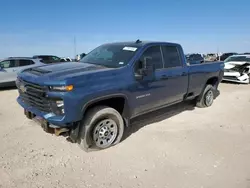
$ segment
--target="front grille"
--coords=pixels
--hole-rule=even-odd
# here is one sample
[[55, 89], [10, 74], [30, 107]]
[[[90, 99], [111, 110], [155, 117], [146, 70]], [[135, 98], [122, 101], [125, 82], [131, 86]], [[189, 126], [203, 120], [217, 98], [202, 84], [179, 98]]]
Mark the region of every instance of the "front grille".
[[[19, 80], [18, 89], [21, 99], [27, 104], [38, 109], [39, 110], [43, 112], [51, 112], [50, 102], [46, 96], [46, 87], [41, 86], [39, 85], [24, 81], [25, 80]], [[25, 91], [22, 91], [21, 87], [19, 86], [23, 85], [25, 87]]]

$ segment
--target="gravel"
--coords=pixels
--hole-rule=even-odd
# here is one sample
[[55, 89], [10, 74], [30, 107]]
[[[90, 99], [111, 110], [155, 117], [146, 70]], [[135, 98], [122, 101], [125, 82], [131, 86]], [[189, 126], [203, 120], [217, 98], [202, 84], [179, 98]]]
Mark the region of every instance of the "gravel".
[[163, 188], [168, 187], [173, 188], [208, 188], [212, 187], [241, 188], [250, 188], [250, 85], [220, 84], [221, 94], [210, 108], [195, 108], [187, 102], [143, 116], [134, 120], [132, 128], [128, 129], [123, 141], [116, 146], [106, 150], [86, 153], [79, 148], [77, 144], [68, 143], [65, 138], [45, 133], [39, 125], [24, 116], [22, 108], [17, 104], [16, 99], [18, 94], [16, 89], [0, 90], [0, 187], [7, 188], [47, 188], [51, 187], [70, 188], [78, 187], [119, 188], [124, 187]]

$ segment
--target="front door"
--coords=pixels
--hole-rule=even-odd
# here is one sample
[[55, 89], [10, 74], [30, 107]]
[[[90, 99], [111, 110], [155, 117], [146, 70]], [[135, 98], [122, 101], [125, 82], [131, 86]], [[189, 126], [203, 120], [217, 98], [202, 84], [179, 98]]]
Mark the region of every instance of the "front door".
[[144, 59], [144, 57], [149, 57], [151, 60], [155, 70], [153, 74], [148, 76], [144, 76], [142, 80], [136, 80], [136, 78], [135, 77], [134, 83], [131, 87], [130, 89], [132, 102], [131, 103], [134, 107], [132, 112], [132, 116], [137, 115], [153, 110], [158, 107], [167, 102], [165, 100], [165, 95], [164, 93], [166, 84], [166, 80], [162, 79], [163, 60], [160, 45], [154, 45], [156, 46], [151, 46], [146, 49], [142, 54], [138, 61], [137, 60], [134, 66], [134, 71], [136, 75], [137, 70], [138, 72], [142, 67], [142, 63]]
[[166, 79], [165, 86], [166, 86], [165, 91], [167, 99], [168, 104], [170, 104], [178, 102], [183, 100], [188, 91], [188, 67], [184, 65], [184, 60], [180, 54], [182, 53], [180, 48], [179, 50], [176, 45], [172, 45], [168, 44], [170, 45], [162, 45], [161, 47], [163, 55], [164, 63], [164, 68], [163, 75], [162, 79]]

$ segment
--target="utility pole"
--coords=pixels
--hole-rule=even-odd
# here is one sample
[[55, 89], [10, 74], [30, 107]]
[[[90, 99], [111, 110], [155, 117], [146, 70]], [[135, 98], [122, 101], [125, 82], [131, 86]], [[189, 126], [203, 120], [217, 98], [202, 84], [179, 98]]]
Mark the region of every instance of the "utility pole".
[[74, 35], [74, 55], [76, 58], [76, 37]]
[[219, 47], [217, 45], [217, 53], [218, 61], [220, 61], [220, 56]]

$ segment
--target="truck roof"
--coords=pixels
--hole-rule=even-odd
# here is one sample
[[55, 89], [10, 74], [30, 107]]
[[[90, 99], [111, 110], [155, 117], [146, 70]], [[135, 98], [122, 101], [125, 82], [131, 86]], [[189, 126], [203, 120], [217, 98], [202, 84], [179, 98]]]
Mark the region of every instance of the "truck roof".
[[123, 45], [137, 47], [141, 47], [145, 45], [156, 44], [163, 44], [178, 45], [179, 47], [179, 44], [175, 43], [168, 42], [154, 41], [142, 41], [138, 40], [136, 41], [129, 41], [119, 42], [105, 43], [108, 44], [112, 44], [117, 45], [115, 44], [120, 45], [118, 44]]

